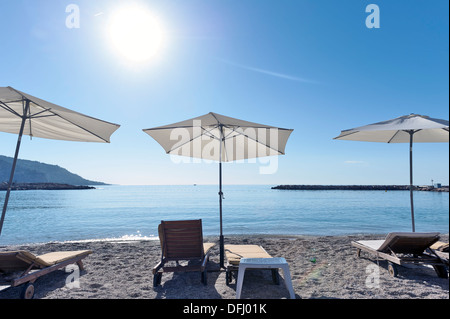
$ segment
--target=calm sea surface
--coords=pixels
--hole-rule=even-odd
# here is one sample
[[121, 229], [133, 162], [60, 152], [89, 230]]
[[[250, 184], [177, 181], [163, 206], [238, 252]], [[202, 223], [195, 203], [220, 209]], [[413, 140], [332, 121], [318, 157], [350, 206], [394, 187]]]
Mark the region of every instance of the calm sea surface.
[[[4, 245], [61, 241], [103, 239], [125, 239], [156, 238], [158, 224], [163, 220], [202, 219], [204, 235], [219, 236], [218, 186], [104, 186], [94, 190], [50, 191], [12, 191], [2, 234], [0, 238], [0, 246]], [[224, 185], [223, 213], [224, 235], [241, 234], [337, 235], [374, 233], [382, 234], [394, 231], [411, 231], [411, 221], [408, 191], [300, 191], [272, 190], [270, 186], [238, 186]], [[415, 192], [415, 208], [416, 232], [436, 231], [447, 234], [449, 230], [449, 193]], [[2, 207], [5, 192], [0, 192], [0, 203]]]

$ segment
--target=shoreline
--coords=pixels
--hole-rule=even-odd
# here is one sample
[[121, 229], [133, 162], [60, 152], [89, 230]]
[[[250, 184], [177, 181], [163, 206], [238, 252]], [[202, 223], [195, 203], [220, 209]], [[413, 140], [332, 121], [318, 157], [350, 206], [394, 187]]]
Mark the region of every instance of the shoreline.
[[[0, 251], [8, 250], [19, 247], [35, 247], [47, 245], [58, 244], [64, 245], [77, 244], [105, 243], [122, 243], [145, 242], [150, 242], [154, 241], [159, 242], [159, 237], [155, 236], [150, 237], [148, 236], [124, 236], [122, 237], [100, 238], [64, 240], [56, 240], [44, 242], [29, 242], [25, 243], [3, 244], [0, 243]], [[250, 239], [256, 238], [269, 239], [291, 239], [293, 240], [298, 239], [331, 238], [338, 238], [345, 237], [354, 238], [364, 237], [362, 238], [370, 237], [383, 238], [388, 234], [380, 233], [370, 233], [356, 232], [352, 233], [335, 235], [307, 234], [232, 234], [224, 235], [225, 239], [235, 240], [239, 240], [243, 238]], [[219, 242], [219, 235], [204, 235], [203, 237], [205, 242]], [[440, 233], [441, 238], [450, 238], [450, 233]]]
[[[378, 268], [377, 262], [368, 255], [358, 258], [351, 242], [355, 240], [382, 239], [387, 235], [371, 235], [322, 236], [300, 235], [237, 235], [225, 237], [225, 244], [250, 244], [261, 245], [272, 257], [284, 257], [289, 265], [293, 284], [297, 299], [449, 299], [449, 279], [438, 278], [432, 268], [420, 267], [415, 269], [400, 267], [398, 277], [394, 278], [389, 276], [386, 262], [380, 260]], [[100, 241], [82, 242], [68, 242], [0, 247], [0, 251], [24, 249], [38, 255], [54, 251], [85, 250], [92, 250], [93, 254], [89, 256], [83, 261], [85, 268], [79, 279], [80, 288], [69, 288], [64, 284], [69, 275], [63, 270], [54, 272], [38, 279], [35, 284], [37, 299], [235, 299], [236, 293], [235, 279], [229, 286], [225, 282], [225, 271], [219, 269], [219, 245], [213, 247], [208, 265], [208, 283], [205, 287], [200, 281], [200, 273], [171, 273], [163, 274], [161, 287], [153, 288], [153, 278], [152, 269], [161, 259], [161, 250], [159, 240], [124, 240], [117, 242]], [[281, 285], [273, 285], [270, 272], [259, 270], [246, 273], [242, 297], [254, 299], [285, 299], [290, 296], [281, 279]], [[368, 288], [366, 284], [368, 266], [379, 269], [379, 288]], [[0, 291], [0, 299], [16, 299], [20, 296], [21, 286]], [[218, 242], [218, 236], [205, 236], [205, 242]], [[441, 240], [448, 241], [448, 234], [443, 234]]]

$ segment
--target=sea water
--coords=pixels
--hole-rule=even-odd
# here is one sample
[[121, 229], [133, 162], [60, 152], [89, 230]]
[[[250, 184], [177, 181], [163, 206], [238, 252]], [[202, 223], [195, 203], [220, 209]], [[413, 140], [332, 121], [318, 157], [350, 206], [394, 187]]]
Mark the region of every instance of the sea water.
[[[161, 220], [202, 219], [204, 236], [219, 236], [219, 204], [218, 187], [214, 185], [183, 186], [102, 186], [92, 190], [52, 190], [12, 191], [0, 242], [0, 246], [16, 244], [39, 243], [56, 241], [157, 239], [157, 227]], [[314, 191], [274, 190], [268, 185], [224, 185], [223, 216], [223, 231], [225, 236], [241, 234], [248, 235], [256, 234], [319, 235], [384, 234], [395, 231], [412, 231], [409, 191], [387, 191], [322, 190]], [[434, 231], [449, 234], [449, 193], [415, 191], [414, 198], [416, 232]], [[2, 206], [5, 192], [0, 192], [0, 203]]]

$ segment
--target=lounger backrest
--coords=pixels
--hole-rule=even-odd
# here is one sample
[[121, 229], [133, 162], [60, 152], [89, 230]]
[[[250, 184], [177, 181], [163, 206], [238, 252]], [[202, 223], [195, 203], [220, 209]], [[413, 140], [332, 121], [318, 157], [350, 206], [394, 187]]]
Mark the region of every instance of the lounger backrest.
[[187, 221], [162, 221], [159, 230], [159, 234], [164, 257], [168, 259], [186, 259], [203, 258], [204, 254], [202, 228], [202, 220], [189, 220]]
[[421, 254], [434, 243], [439, 240], [439, 233], [423, 233], [403, 232], [389, 233], [384, 242], [377, 251], [383, 252], [390, 253], [391, 250], [395, 253]]

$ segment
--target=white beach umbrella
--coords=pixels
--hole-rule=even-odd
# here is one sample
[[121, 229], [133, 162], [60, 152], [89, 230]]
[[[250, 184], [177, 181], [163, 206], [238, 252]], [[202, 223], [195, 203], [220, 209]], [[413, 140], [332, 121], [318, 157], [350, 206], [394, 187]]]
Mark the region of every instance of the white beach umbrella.
[[220, 229], [220, 265], [224, 268], [224, 243], [222, 221], [222, 202], [223, 198], [222, 185], [222, 163], [268, 156], [284, 155], [286, 144], [293, 130], [274, 127], [245, 121], [214, 113], [210, 113], [203, 116], [169, 125], [144, 130], [144, 132], [151, 136], [163, 147], [167, 154], [197, 158], [219, 162], [219, 195]]
[[342, 131], [340, 135], [334, 139], [342, 140], [363, 141], [389, 143], [410, 143], [410, 196], [412, 224], [412, 231], [415, 232], [413, 192], [413, 157], [412, 153], [413, 147], [413, 143], [420, 143], [449, 142], [449, 120], [436, 119], [425, 116], [415, 114], [411, 114], [390, 120]]
[[17, 144], [6, 195], [0, 222], [0, 235], [2, 229], [9, 198], [19, 151], [22, 137], [24, 135], [41, 138], [72, 141], [110, 143], [110, 136], [121, 126], [93, 118], [73, 111], [51, 103], [22, 92], [10, 87], [0, 87], [0, 131], [19, 135]]

